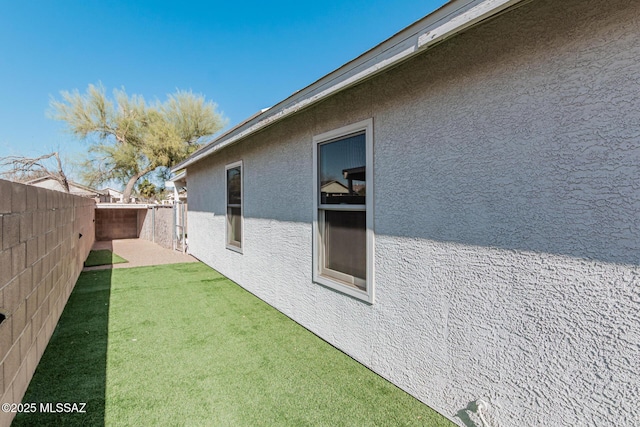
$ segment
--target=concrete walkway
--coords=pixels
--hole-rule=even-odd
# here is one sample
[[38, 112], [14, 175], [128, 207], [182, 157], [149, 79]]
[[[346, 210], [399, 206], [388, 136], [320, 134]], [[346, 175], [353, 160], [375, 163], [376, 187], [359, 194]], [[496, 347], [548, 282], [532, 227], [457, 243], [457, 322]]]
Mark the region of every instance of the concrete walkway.
[[144, 266], [190, 262], [197, 262], [197, 259], [189, 255], [176, 251], [164, 248], [152, 242], [142, 239], [119, 239], [121, 240], [101, 241], [96, 241], [91, 249], [95, 250], [108, 249], [115, 253], [128, 261], [128, 263], [88, 267], [84, 267], [83, 271], [125, 268]]

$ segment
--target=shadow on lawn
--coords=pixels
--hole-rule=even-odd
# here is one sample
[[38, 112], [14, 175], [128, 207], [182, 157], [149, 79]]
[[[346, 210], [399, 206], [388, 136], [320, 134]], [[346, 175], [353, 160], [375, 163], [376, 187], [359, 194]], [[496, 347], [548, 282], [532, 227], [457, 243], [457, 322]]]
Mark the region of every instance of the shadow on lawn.
[[[35, 413], [22, 413], [17, 415], [11, 426], [103, 426], [105, 417], [106, 367], [108, 333], [109, 307], [112, 269], [83, 272], [79, 278], [27, 390], [22, 403], [36, 403], [37, 409]], [[65, 411], [66, 407], [56, 408], [57, 403], [77, 403], [76, 409], [81, 409], [82, 403], [86, 403], [83, 413]], [[59, 408], [63, 412], [55, 412]]]

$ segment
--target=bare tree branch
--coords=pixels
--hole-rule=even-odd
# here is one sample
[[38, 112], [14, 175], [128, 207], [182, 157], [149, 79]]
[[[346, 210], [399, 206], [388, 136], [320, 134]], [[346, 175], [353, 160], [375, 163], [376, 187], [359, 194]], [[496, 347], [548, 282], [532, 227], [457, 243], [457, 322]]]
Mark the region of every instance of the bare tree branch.
[[[49, 176], [59, 182], [60, 184], [67, 193], [70, 191], [67, 177], [63, 169], [62, 162], [57, 152], [47, 154], [33, 158], [22, 156], [10, 156], [0, 157], [0, 168], [6, 170], [0, 173], [1, 176], [9, 178], [15, 181], [23, 182], [40, 177]], [[52, 166], [47, 164], [45, 160], [55, 159], [56, 163]]]

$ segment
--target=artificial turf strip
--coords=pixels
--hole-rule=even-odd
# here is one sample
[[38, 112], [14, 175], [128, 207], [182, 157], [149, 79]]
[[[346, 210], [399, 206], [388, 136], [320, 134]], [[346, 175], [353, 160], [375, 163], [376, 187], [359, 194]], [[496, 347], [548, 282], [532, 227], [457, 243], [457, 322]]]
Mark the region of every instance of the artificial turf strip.
[[311, 333], [221, 275], [199, 262], [148, 267], [83, 272], [79, 280], [26, 394], [22, 402], [88, 402], [86, 414], [19, 414], [13, 426], [115, 425], [119, 426], [162, 425], [294, 426], [315, 425], [339, 426], [402, 425], [451, 426], [448, 420]]
[[109, 250], [105, 249], [106, 250], [91, 250], [84, 264], [85, 268], [86, 267], [117, 264], [120, 263], [127, 263], [128, 261]]
[[[110, 288], [110, 270], [105, 270], [99, 275], [84, 273], [80, 276], [49, 342], [23, 399], [23, 403], [38, 403], [38, 412], [29, 414], [18, 413], [11, 426], [97, 426], [104, 425], [105, 403], [106, 358], [108, 339], [108, 319]], [[39, 411], [39, 403], [78, 403], [87, 402], [86, 413], [62, 414], [47, 414]]]

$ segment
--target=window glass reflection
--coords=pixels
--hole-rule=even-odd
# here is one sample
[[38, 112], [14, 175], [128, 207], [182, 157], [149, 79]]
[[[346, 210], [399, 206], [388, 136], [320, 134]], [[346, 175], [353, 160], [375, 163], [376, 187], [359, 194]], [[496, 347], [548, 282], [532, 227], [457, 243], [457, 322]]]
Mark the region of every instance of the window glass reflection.
[[335, 211], [325, 210], [324, 215], [325, 226], [324, 233], [324, 251], [325, 267], [366, 281], [366, 211]]
[[242, 246], [241, 245], [241, 233], [242, 229], [241, 214], [241, 208], [237, 207], [228, 207], [227, 212], [227, 218], [228, 244], [238, 247]]
[[365, 174], [366, 176], [366, 140], [364, 132], [319, 145], [320, 202], [320, 204], [365, 204], [366, 190]]
[[241, 180], [240, 167], [235, 167], [227, 170], [227, 175], [228, 205], [241, 205]]
[[242, 240], [242, 187], [241, 166], [231, 168], [227, 169], [227, 228], [227, 244], [240, 249]]

